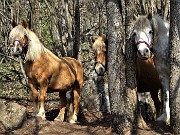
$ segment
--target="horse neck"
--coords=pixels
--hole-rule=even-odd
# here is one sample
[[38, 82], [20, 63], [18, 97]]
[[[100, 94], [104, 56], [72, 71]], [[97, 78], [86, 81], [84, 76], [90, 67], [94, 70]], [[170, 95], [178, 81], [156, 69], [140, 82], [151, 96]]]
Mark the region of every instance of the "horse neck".
[[40, 41], [38, 37], [37, 37], [35, 33], [30, 30], [28, 30], [28, 36], [29, 40], [28, 51], [27, 51], [25, 59], [29, 61], [34, 61], [40, 58], [41, 54], [46, 51], [46, 49]]
[[154, 21], [154, 26], [155, 24], [154, 29], [155, 29], [154, 31], [155, 33], [154, 32], [153, 46], [154, 44], [153, 49], [157, 57], [165, 58], [166, 59], [168, 55], [169, 45], [168, 46], [169, 42], [169, 34], [168, 36], [169, 29], [165, 26], [164, 21], [157, 16], [158, 17], [152, 18], [155, 19], [151, 21]]

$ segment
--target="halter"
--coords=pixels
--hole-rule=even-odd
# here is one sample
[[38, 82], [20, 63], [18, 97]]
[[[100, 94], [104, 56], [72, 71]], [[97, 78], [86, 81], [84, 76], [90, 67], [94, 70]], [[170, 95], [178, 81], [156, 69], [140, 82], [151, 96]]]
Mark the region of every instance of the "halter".
[[150, 50], [153, 46], [152, 44], [149, 44], [145, 41], [139, 41], [135, 43], [137, 44], [136, 45], [140, 44], [141, 43], [145, 43]]
[[20, 55], [22, 55], [22, 53], [23, 53], [25, 48], [29, 45], [29, 39], [26, 44], [23, 44], [19, 39], [15, 39], [17, 40], [13, 40], [15, 41], [13, 42], [18, 41], [22, 48], [22, 51]]

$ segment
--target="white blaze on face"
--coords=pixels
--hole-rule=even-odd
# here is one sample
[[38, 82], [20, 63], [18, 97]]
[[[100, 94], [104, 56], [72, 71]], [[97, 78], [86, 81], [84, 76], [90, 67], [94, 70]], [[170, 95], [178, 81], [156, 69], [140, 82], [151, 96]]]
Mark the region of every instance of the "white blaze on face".
[[18, 40], [17, 38], [14, 42], [14, 45], [13, 49], [14, 47], [13, 51], [15, 54], [18, 50], [22, 51], [22, 49]]
[[[105, 64], [105, 61], [101, 61], [103, 60], [97, 57], [97, 62], [95, 66], [96, 73], [98, 73], [98, 75], [103, 75], [105, 71], [105, 66], [104, 68]], [[100, 53], [103, 53], [98, 50], [97, 52], [98, 56]]]
[[17, 52], [19, 42], [17, 41], [14, 42], [14, 47], [13, 51], [14, 53]]
[[150, 55], [150, 50], [146, 44], [144, 43], [138, 43], [138, 42], [142, 41], [145, 42], [150, 45], [152, 44], [152, 35], [153, 37], [152, 32], [152, 30], [150, 28], [146, 28], [141, 31], [135, 30], [134, 31], [136, 35], [135, 36], [135, 42], [139, 44], [137, 44], [137, 49], [139, 54], [143, 57], [150, 57], [151, 53]]

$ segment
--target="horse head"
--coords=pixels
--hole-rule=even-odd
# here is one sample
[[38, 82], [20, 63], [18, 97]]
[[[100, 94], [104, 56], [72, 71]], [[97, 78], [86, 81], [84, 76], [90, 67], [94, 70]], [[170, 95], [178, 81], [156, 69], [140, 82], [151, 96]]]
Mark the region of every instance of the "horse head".
[[154, 33], [151, 23], [152, 16], [150, 15], [146, 15], [148, 16], [140, 16], [136, 17], [136, 19], [134, 25], [134, 29], [135, 43], [137, 47], [137, 53], [138, 57], [142, 59], [146, 59], [152, 57], [152, 53], [151, 50], [153, 46], [153, 39]]
[[95, 66], [95, 72], [100, 76], [104, 75], [104, 74], [106, 70], [106, 52], [107, 50], [106, 46], [107, 48], [106, 43], [106, 36], [102, 35], [104, 36], [93, 36], [92, 39], [92, 43], [93, 43], [92, 47], [95, 52], [95, 58], [96, 60], [94, 68]]
[[29, 40], [27, 36], [28, 34], [27, 29], [26, 31], [27, 26], [26, 22], [23, 20], [21, 25], [17, 25], [14, 20], [12, 23], [13, 29], [11, 31], [9, 35], [9, 40], [11, 47], [12, 45], [12, 50], [11, 52], [13, 56], [17, 56], [21, 55], [27, 51], [27, 47], [29, 42]]

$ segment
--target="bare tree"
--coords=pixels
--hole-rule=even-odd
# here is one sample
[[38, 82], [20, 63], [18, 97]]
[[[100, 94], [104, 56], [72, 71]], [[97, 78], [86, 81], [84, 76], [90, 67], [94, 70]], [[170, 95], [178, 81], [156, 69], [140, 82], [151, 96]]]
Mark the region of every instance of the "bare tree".
[[180, 10], [179, 12], [180, 7], [180, 3], [179, 0], [171, 0], [170, 3], [170, 25], [170, 63], [171, 67], [170, 84], [170, 98], [171, 118], [171, 124], [172, 130], [175, 135], [179, 135], [180, 133], [180, 69], [180, 47], [179, 49], [180, 41], [180, 20], [179, 15], [180, 17]]
[[[130, 47], [130, 43], [132, 46], [132, 40], [129, 35], [130, 31], [128, 30], [132, 15], [133, 15], [130, 7], [132, 6], [132, 2], [128, 1], [120, 0], [122, 1], [114, 0], [107, 0], [106, 3], [107, 9], [108, 31], [108, 45], [109, 43], [108, 52], [108, 63], [109, 71], [108, 69], [109, 81], [108, 83], [109, 85], [110, 104], [111, 110], [112, 126], [112, 130], [118, 133], [119, 134], [123, 134], [132, 132], [133, 128], [137, 123], [136, 111], [137, 109], [137, 99], [136, 92], [137, 91], [133, 90], [136, 86], [135, 77], [134, 62], [133, 53], [132, 47]], [[131, 54], [125, 56], [124, 51], [124, 47], [126, 47], [126, 51]], [[129, 66], [126, 71], [126, 65], [129, 64]], [[127, 75], [127, 80], [126, 77], [126, 73]]]
[[74, 17], [75, 25], [74, 43], [73, 47], [74, 49], [73, 48], [74, 51], [73, 56], [74, 54], [74, 58], [78, 59], [78, 55], [80, 44], [80, 17], [79, 4], [79, 0], [76, 0], [75, 3], [75, 13]]

